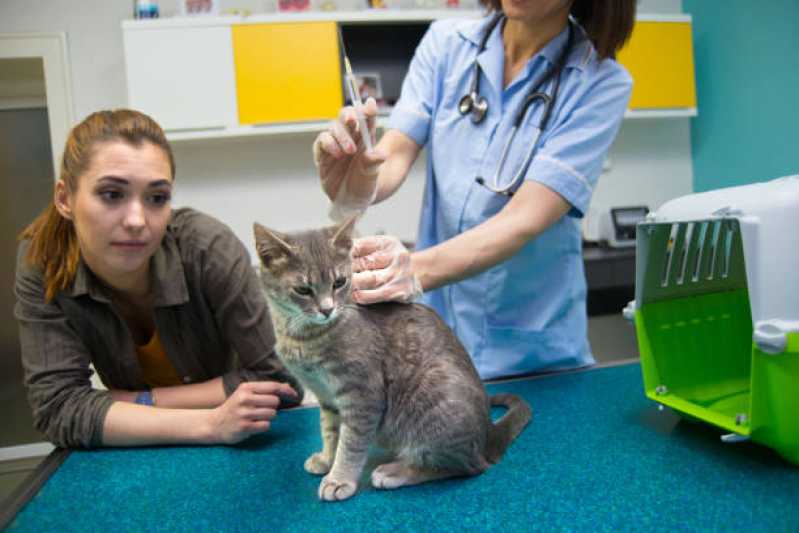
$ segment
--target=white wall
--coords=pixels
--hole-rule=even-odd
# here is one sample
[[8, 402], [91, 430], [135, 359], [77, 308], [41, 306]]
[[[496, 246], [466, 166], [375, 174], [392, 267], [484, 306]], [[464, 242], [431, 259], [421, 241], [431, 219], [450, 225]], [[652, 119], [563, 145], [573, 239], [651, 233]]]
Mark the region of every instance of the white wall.
[[[178, 171], [178, 180], [175, 198], [176, 205], [191, 205], [210, 213], [228, 223], [252, 251], [251, 222], [258, 221], [274, 228], [288, 230], [326, 224], [326, 202], [319, 190], [310, 156], [311, 134], [297, 134], [283, 137], [273, 136], [220, 141], [174, 142]], [[78, 121], [94, 110], [126, 106], [126, 94], [120, 22], [131, 17], [133, 0], [87, 0], [79, 3], [62, 0], [1, 0], [0, 5], [0, 33], [63, 31], [67, 33], [73, 85], [74, 115]], [[611, 167], [600, 180], [585, 227], [587, 237], [595, 239], [597, 214], [614, 205], [646, 204], [653, 208], [673, 197], [690, 192], [692, 182], [689, 119], [662, 119], [658, 120], [626, 120], [611, 151]], [[414, 239], [423, 187], [423, 162], [419, 163], [398, 195], [370, 212], [361, 224], [362, 232], [386, 231], [407, 239]], [[681, 13], [681, 0], [646, 0], [639, 2], [639, 13]], [[221, 8], [270, 6], [268, 0], [225, 0]], [[162, 13], [175, 12], [175, 0], [161, 2]]]
[[[321, 191], [311, 157], [312, 134], [295, 134], [288, 136], [274, 136], [218, 141], [173, 143], [178, 167], [178, 184], [175, 197], [176, 204], [193, 206], [205, 211], [217, 214], [226, 221], [247, 244], [251, 245], [253, 220], [275, 229], [287, 231], [331, 224], [327, 217], [328, 201]], [[423, 161], [419, 160], [401, 190], [387, 202], [371, 208], [359, 225], [362, 233], [390, 232], [408, 239], [414, 239], [419, 214], [424, 177]]]
[[587, 214], [583, 221], [583, 234], [586, 239], [595, 240], [599, 239], [599, 224], [601, 216], [608, 213], [611, 207], [636, 206], [645, 205], [654, 210], [670, 199], [692, 192], [693, 175], [691, 158], [690, 123], [688, 118], [670, 118], [666, 119], [629, 119], [625, 120], [609, 153], [610, 168], [600, 177]]

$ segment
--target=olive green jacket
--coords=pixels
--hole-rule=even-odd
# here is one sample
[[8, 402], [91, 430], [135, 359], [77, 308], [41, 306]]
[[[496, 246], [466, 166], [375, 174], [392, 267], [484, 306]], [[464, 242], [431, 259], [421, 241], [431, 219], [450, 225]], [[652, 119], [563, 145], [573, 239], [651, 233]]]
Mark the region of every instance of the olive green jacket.
[[[242, 381], [273, 380], [288, 382], [302, 395], [299, 385], [276, 358], [274, 334], [266, 302], [246, 249], [228, 227], [211, 217], [190, 209], [174, 210], [161, 246], [151, 259], [150, 268], [155, 297], [154, 322], [168, 357], [186, 384], [206, 381], [222, 375], [226, 395], [230, 395]], [[71, 286], [45, 304], [42, 272], [24, 260], [28, 242], [21, 242], [18, 252], [15, 290], [16, 298], [15, 315], [19, 323], [21, 348], [26, 384], [35, 426], [54, 444], [65, 447], [93, 447], [101, 444], [104, 418], [113, 401], [108, 391], [93, 389], [90, 380], [92, 363], [102, 381], [109, 389], [146, 390], [130, 330], [115, 310], [101, 283], [81, 261]]]

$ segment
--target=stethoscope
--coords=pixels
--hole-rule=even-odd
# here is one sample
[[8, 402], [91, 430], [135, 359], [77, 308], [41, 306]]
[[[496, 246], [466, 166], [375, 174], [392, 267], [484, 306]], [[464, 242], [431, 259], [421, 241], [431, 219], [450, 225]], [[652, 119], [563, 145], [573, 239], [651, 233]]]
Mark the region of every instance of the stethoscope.
[[[574, 34], [573, 23], [569, 20], [568, 25], [569, 30], [567, 42], [560, 54], [554, 66], [536, 83], [528, 94], [516, 117], [508, 140], [504, 146], [498, 166], [492, 180], [493, 184], [489, 184], [481, 176], [475, 177], [476, 182], [494, 192], [508, 196], [512, 196], [514, 187], [521, 181], [535, 154], [541, 133], [546, 127], [552, 111], [554, 103], [558, 93], [561, 75], [574, 40]], [[538, 130], [526, 158], [521, 167], [512, 180], [505, 186], [500, 186], [499, 179], [515, 136], [530, 106], [536, 101], [540, 101], [544, 106], [543, 113], [538, 125]], [[462, 116], [469, 114], [473, 123], [478, 124], [483, 121], [488, 111], [488, 103], [485, 97], [479, 95], [479, 85], [481, 74], [481, 69], [476, 58], [473, 64], [474, 73], [469, 93], [463, 96], [459, 102], [458, 108]], [[477, 56], [484, 51], [488, 40], [494, 29], [505, 16], [500, 12], [490, 21], [482, 38]], [[555, 81], [551, 96], [540, 89], [554, 77]]]

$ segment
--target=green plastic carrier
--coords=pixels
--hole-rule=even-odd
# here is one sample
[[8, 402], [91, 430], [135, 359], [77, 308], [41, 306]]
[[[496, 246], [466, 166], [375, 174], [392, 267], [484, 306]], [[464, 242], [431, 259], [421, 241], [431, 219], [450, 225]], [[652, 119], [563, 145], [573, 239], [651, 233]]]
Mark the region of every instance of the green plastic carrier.
[[625, 308], [625, 316], [634, 318], [646, 396], [684, 415], [724, 429], [723, 441], [749, 440], [771, 447], [790, 462], [799, 465], [799, 175], [765, 183], [695, 194], [669, 202], [637, 226], [636, 299]]

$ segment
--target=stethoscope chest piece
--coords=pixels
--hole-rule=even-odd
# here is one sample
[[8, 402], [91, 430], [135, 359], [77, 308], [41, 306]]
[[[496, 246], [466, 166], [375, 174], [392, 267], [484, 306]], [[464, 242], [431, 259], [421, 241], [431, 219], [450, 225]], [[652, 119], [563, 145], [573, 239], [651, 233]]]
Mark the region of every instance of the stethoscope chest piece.
[[472, 122], [475, 124], [481, 123], [484, 119], [488, 110], [488, 104], [487, 99], [472, 91], [471, 93], [464, 95], [459, 102], [458, 107], [460, 114], [463, 115], [469, 114]]

